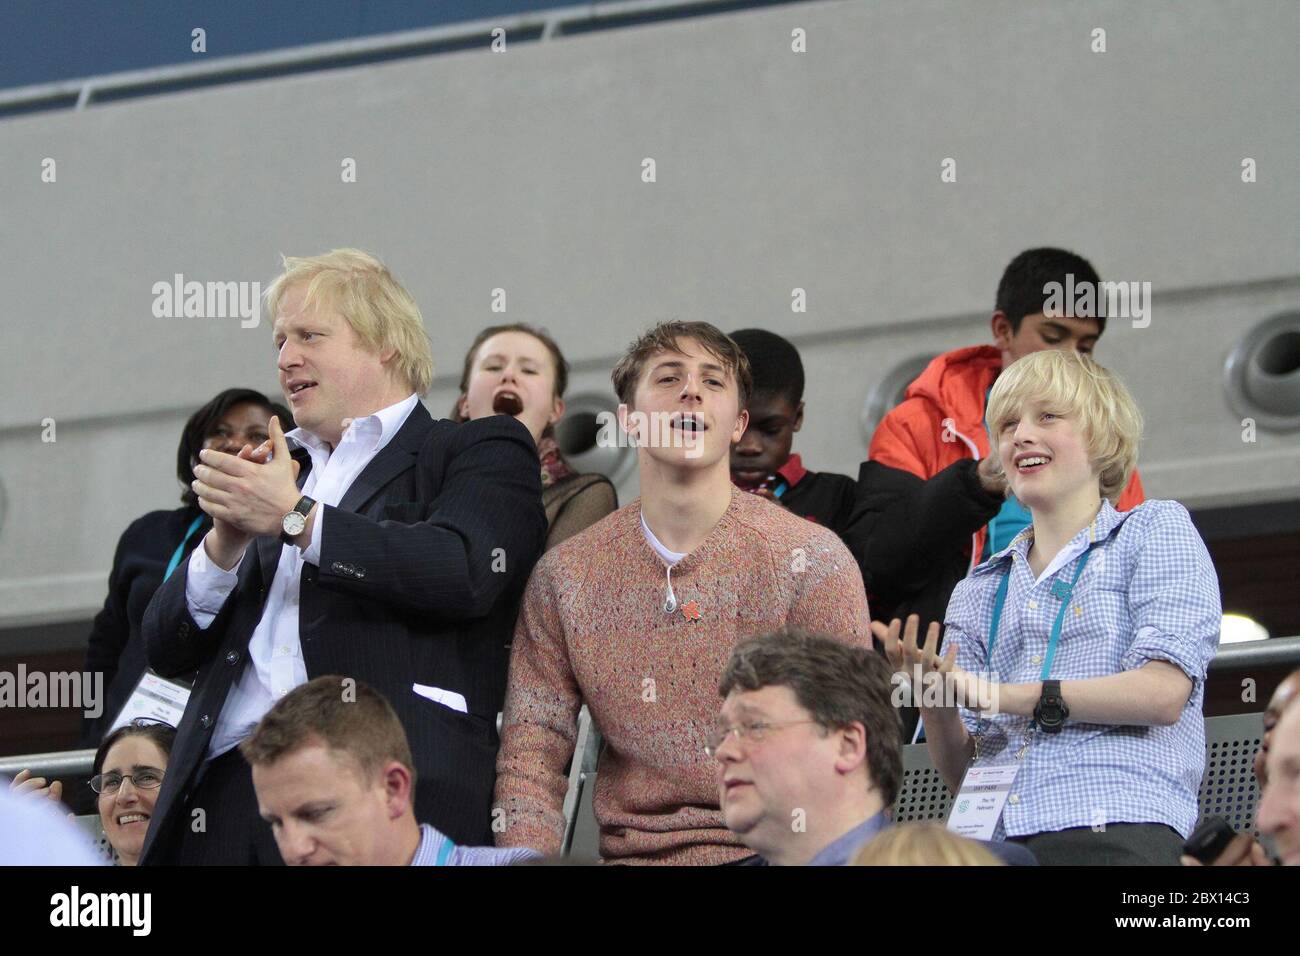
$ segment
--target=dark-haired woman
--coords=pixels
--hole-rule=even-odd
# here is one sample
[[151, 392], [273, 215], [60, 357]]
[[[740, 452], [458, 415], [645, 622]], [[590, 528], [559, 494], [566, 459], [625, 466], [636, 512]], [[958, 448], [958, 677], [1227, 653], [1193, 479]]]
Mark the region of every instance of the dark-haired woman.
[[[94, 758], [89, 784], [97, 796], [97, 807], [103, 831], [121, 866], [133, 866], [137, 864], [169, 760], [176, 734], [175, 728], [163, 722], [148, 718], [139, 718], [110, 733], [99, 745]], [[10, 792], [61, 801], [62, 783], [32, 776], [30, 770], [22, 770], [9, 784]]]
[[477, 419], [495, 414], [508, 414], [520, 420], [533, 436], [539, 451], [544, 506], [548, 522], [547, 550], [596, 522], [617, 509], [617, 496], [611, 481], [599, 474], [575, 474], [562, 457], [553, 432], [565, 409], [563, 395], [567, 385], [568, 364], [555, 341], [542, 331], [522, 323], [490, 327], [479, 333], [465, 358], [455, 416], [460, 421]]
[[83, 721], [81, 747], [97, 747], [105, 730], [112, 725], [146, 668], [146, 656], [140, 631], [144, 613], [156, 589], [189, 555], [212, 525], [211, 518], [201, 511], [190, 485], [200, 449], [213, 448], [234, 454], [247, 444], [255, 448], [267, 439], [269, 418], [277, 414], [287, 430], [293, 426], [290, 413], [281, 405], [252, 389], [226, 389], [195, 412], [184, 427], [177, 453], [177, 477], [182, 486], [182, 508], [150, 512], [130, 524], [117, 544], [104, 606], [94, 619], [87, 649], [85, 671], [104, 673], [105, 700], [100, 717]]
[[140, 719], [119, 728], [108, 736], [97, 749], [90, 784], [97, 794], [97, 807], [105, 836], [115, 852], [121, 866], [137, 865], [177, 732], [170, 725]]

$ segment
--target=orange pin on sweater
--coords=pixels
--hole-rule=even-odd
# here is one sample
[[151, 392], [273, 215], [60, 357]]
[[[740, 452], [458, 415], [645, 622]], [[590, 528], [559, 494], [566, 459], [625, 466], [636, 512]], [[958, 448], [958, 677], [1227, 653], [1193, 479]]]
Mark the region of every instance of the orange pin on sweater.
[[701, 619], [701, 612], [697, 601], [693, 600], [683, 605], [681, 609], [684, 618], [689, 621], [697, 621]]

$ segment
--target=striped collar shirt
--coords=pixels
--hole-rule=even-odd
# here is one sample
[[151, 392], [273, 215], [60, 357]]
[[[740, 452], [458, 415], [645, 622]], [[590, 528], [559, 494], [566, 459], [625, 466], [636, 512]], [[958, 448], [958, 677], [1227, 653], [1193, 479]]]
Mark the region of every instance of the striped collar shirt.
[[532, 849], [458, 846], [445, 835], [429, 824], [420, 824], [421, 838], [410, 866], [506, 866], [541, 857]]

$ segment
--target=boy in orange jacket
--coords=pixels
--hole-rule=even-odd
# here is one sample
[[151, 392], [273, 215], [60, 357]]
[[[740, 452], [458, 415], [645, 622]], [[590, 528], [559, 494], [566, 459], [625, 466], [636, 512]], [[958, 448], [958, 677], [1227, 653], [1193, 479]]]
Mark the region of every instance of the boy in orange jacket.
[[[976, 564], [1002, 549], [1031, 521], [1029, 513], [1007, 491], [1005, 478], [997, 474], [984, 421], [987, 396], [1001, 371], [1019, 358], [1044, 349], [1072, 349], [1090, 355], [1105, 328], [1105, 318], [1091, 315], [1045, 316], [1048, 284], [1056, 282], [1068, 288], [1101, 281], [1088, 260], [1059, 248], [1035, 248], [1018, 254], [1003, 272], [990, 322], [994, 344], [961, 348], [936, 357], [907, 390], [904, 401], [888, 413], [877, 428], [859, 474], [855, 511], [842, 536], [860, 564], [875, 619], [887, 620], [917, 612], [923, 621], [942, 620], [953, 588]], [[1118, 511], [1127, 511], [1145, 500], [1136, 469], [1119, 500]]]

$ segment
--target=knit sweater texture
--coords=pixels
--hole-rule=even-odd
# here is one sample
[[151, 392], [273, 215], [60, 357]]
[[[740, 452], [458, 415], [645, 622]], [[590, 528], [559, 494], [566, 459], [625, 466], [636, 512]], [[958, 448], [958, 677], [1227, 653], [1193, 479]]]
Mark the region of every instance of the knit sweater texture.
[[563, 805], [580, 707], [585, 701], [604, 740], [593, 798], [603, 860], [624, 863], [721, 864], [750, 854], [724, 825], [718, 803], [716, 764], [703, 751], [720, 709], [719, 681], [733, 647], [744, 639], [787, 628], [837, 637], [870, 647], [869, 616], [861, 575], [853, 558], [836, 535], [765, 500], [733, 489], [729, 508], [703, 542], [670, 571], [676, 610], [665, 611], [670, 570], [643, 536], [638, 499], [546, 553], [533, 571], [515, 632], [494, 805], [505, 810], [505, 826], [497, 845], [531, 847], [549, 855], [560, 851], [564, 830]]

